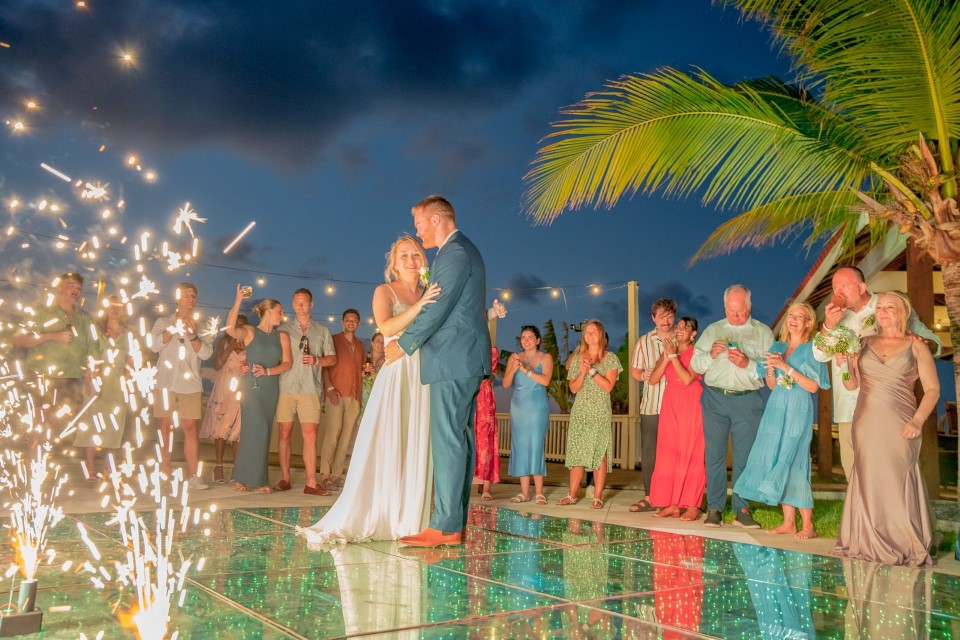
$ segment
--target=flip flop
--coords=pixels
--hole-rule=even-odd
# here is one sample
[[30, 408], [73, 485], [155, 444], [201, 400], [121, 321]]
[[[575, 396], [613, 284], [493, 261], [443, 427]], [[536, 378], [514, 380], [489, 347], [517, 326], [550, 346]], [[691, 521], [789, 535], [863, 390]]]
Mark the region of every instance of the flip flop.
[[640, 512], [644, 513], [657, 511], [658, 508], [652, 505], [649, 501], [645, 499], [641, 499], [629, 507], [629, 511], [635, 513]]
[[562, 506], [574, 505], [578, 502], [578, 498], [571, 496], [568, 494], [558, 502], [557, 505]]

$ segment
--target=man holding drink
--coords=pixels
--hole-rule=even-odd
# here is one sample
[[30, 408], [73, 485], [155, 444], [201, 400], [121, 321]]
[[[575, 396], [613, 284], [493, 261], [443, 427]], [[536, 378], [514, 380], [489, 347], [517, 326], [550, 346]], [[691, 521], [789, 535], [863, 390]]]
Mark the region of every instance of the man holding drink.
[[306, 475], [304, 494], [321, 496], [329, 494], [317, 481], [316, 473], [317, 455], [317, 437], [321, 410], [322, 368], [336, 365], [337, 359], [334, 344], [329, 330], [311, 318], [313, 303], [311, 290], [301, 287], [294, 292], [292, 302], [295, 318], [281, 325], [278, 330], [289, 334], [291, 346], [300, 352], [293, 357], [293, 367], [280, 375], [280, 392], [276, 417], [279, 428], [278, 453], [283, 478], [273, 487], [273, 491], [286, 491], [292, 488], [290, 481], [291, 440], [294, 416], [299, 418], [303, 440], [302, 456]]

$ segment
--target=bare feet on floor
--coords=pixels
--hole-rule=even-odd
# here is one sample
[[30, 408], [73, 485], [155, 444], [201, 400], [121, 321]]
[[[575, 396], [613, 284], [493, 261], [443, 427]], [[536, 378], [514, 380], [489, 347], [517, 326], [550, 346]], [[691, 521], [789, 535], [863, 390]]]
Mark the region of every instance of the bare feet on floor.
[[804, 528], [795, 534], [795, 538], [803, 540], [804, 539], [812, 539], [817, 537], [816, 531], [812, 528]]
[[772, 530], [768, 533], [781, 535], [782, 534], [796, 534], [797, 532], [796, 526], [794, 524], [784, 523], [778, 527]]

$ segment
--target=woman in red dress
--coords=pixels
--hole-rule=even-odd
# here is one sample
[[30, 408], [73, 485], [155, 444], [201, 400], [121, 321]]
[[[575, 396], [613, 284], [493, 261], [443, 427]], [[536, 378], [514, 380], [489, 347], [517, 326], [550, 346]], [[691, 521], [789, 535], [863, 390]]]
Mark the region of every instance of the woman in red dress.
[[658, 434], [656, 463], [651, 482], [650, 503], [661, 508], [655, 515], [660, 518], [678, 517], [690, 521], [698, 520], [701, 515], [700, 508], [706, 483], [703, 424], [700, 400], [702, 389], [700, 375], [691, 368], [690, 362], [694, 352], [693, 342], [699, 326], [694, 318], [684, 317], [678, 322], [675, 333], [677, 342], [664, 341], [664, 353], [651, 375], [650, 381], [654, 384], [664, 376], [667, 382], [662, 401]]
[[[496, 407], [491, 376], [482, 381], [477, 398], [477, 405], [475, 417], [475, 436], [476, 462], [473, 485], [482, 485], [482, 492], [481, 499], [485, 501], [492, 500], [491, 485], [500, 481], [500, 466], [498, 432], [496, 413]], [[499, 352], [497, 347], [492, 347], [492, 371], [496, 371], [499, 358]]]

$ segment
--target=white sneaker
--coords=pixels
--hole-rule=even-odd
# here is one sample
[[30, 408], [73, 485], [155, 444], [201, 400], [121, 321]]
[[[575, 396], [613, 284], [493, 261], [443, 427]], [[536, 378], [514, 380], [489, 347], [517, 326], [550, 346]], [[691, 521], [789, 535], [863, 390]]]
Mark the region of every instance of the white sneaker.
[[198, 476], [194, 476], [189, 479], [187, 483], [190, 489], [195, 490], [205, 490], [210, 487]]

